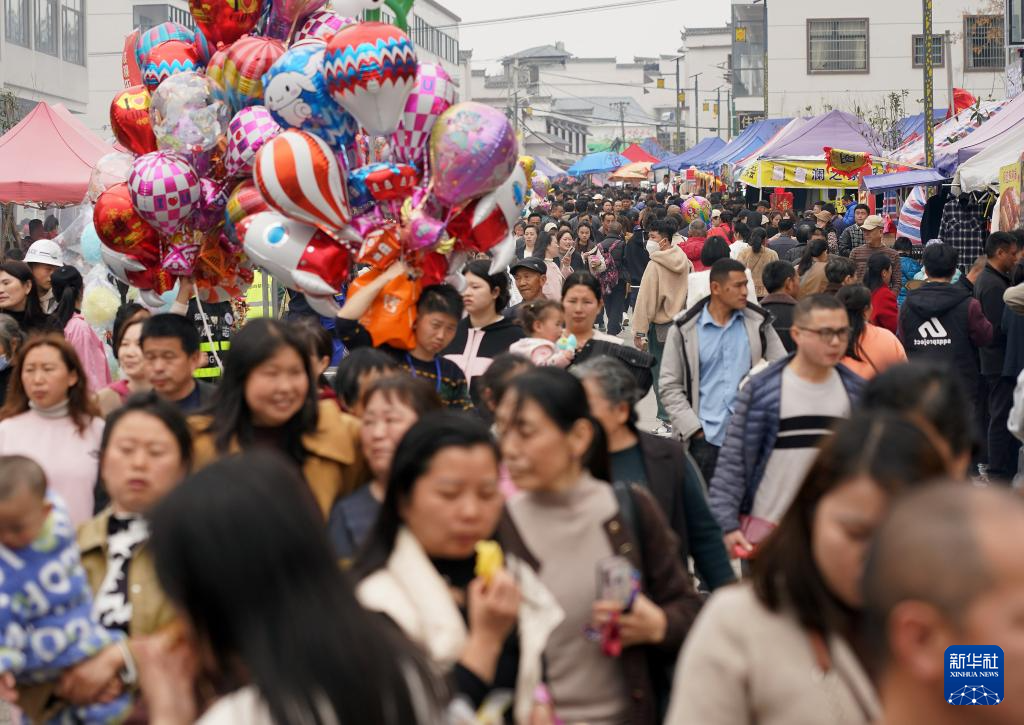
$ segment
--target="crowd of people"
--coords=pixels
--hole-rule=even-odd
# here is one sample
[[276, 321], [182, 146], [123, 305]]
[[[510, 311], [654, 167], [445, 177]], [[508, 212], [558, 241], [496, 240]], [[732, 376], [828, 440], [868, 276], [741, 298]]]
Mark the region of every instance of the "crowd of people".
[[[127, 302], [118, 310], [109, 342], [116, 365], [108, 365], [104, 341], [81, 316], [83, 281], [56, 241], [41, 236], [0, 266], [0, 701], [30, 722], [309, 723], [735, 724], [1021, 722], [1024, 649], [1018, 644], [1024, 549], [1013, 532], [1024, 523], [1024, 501], [1011, 489], [1024, 430], [1024, 232], [993, 232], [981, 259], [963, 258], [954, 244], [887, 238], [884, 221], [860, 203], [844, 215], [825, 202], [800, 213], [717, 193], [708, 219], [695, 217], [667, 178], [654, 189], [557, 186], [516, 225], [516, 258], [504, 269], [482, 254], [461, 270], [463, 286], [435, 285], [421, 290], [407, 344], [377, 345], [361, 320], [390, 281], [415, 272], [399, 261], [345, 299], [335, 320], [254, 318], [233, 331], [215, 376], [195, 377], [210, 364], [185, 282], [168, 313]], [[1006, 701], [983, 716], [950, 709], [940, 691], [948, 645], [999, 644], [1004, 651]], [[657, 425], [640, 423], [647, 394], [655, 396]]]

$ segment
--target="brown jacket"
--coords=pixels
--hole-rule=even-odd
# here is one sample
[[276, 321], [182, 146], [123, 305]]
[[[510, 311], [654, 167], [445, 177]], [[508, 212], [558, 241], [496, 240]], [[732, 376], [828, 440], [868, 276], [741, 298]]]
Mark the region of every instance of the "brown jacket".
[[[605, 522], [604, 527], [614, 551], [630, 560], [633, 566], [642, 573], [642, 592], [665, 612], [667, 623], [665, 637], [661, 644], [652, 646], [636, 646], [625, 649], [621, 656], [624, 672], [632, 702], [630, 724], [635, 725], [655, 725], [661, 721], [660, 708], [666, 705], [671, 683], [669, 672], [675, 663], [684, 639], [702, 604], [679, 557], [679, 544], [654, 498], [645, 489], [631, 485], [637, 518], [636, 529], [644, 539], [637, 543], [621, 512]], [[497, 537], [503, 549], [539, 571], [541, 563], [527, 547], [506, 508], [499, 525]]]
[[[307, 455], [303, 468], [303, 475], [326, 519], [335, 501], [359, 488], [367, 479], [366, 470], [359, 443], [360, 423], [356, 418], [340, 411], [334, 401], [326, 400], [319, 403], [318, 429], [302, 438]], [[220, 458], [222, 454], [216, 450], [214, 436], [207, 431], [211, 420], [209, 416], [193, 416], [188, 419], [193, 432], [194, 456], [193, 471], [199, 470]], [[234, 440], [228, 453], [237, 453], [242, 450]]]

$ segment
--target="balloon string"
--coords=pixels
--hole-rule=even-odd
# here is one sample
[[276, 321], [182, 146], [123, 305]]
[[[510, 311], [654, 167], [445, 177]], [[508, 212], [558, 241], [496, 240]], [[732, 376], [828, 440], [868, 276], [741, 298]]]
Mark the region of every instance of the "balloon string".
[[297, 24], [301, 14], [296, 14], [287, 37], [285, 45], [290, 46], [295, 32], [297, 27]]
[[208, 317], [203, 308], [198, 292], [195, 297], [197, 303], [197, 307], [203, 324], [204, 332], [208, 342], [216, 364], [223, 375], [224, 366], [218, 353], [217, 346], [213, 338], [213, 334], [209, 324]]

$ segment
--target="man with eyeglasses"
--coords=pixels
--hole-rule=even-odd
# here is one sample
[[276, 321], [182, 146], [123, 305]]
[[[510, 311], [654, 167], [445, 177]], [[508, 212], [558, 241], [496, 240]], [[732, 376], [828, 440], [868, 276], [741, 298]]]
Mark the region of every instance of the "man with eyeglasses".
[[837, 420], [848, 417], [861, 392], [863, 380], [839, 362], [845, 354], [850, 332], [849, 320], [843, 304], [829, 295], [815, 295], [801, 300], [794, 309], [791, 335], [797, 351], [749, 379], [737, 397], [709, 492], [710, 507], [725, 535], [725, 544], [730, 556], [750, 557], [756, 545], [775, 527], [795, 496], [817, 452], [817, 446]]

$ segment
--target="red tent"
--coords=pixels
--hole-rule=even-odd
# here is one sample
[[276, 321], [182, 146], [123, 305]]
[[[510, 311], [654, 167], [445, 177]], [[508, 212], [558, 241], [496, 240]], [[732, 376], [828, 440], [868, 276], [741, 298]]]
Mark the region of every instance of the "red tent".
[[27, 204], [78, 204], [85, 197], [91, 172], [99, 158], [114, 151], [113, 147], [103, 142], [64, 108], [54, 108], [42, 101], [19, 123], [0, 138], [0, 201]]
[[620, 153], [634, 163], [645, 162], [655, 163], [660, 160], [646, 151], [640, 146], [636, 144], [633, 144]]

